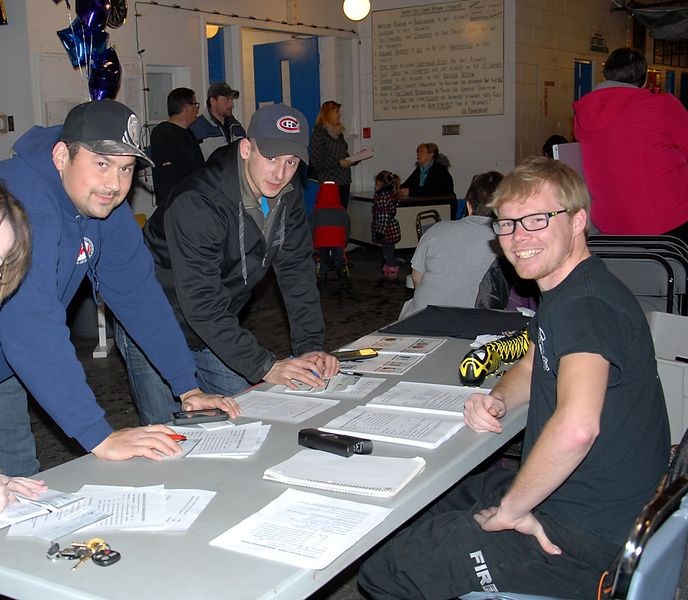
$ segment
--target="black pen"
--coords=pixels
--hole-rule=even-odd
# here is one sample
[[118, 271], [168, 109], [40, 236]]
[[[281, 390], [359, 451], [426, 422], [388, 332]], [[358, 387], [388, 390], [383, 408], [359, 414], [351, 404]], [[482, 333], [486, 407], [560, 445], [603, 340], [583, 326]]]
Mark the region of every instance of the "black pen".
[[340, 374], [354, 376], [363, 377], [364, 375], [365, 374], [357, 372], [349, 371], [340, 371]]

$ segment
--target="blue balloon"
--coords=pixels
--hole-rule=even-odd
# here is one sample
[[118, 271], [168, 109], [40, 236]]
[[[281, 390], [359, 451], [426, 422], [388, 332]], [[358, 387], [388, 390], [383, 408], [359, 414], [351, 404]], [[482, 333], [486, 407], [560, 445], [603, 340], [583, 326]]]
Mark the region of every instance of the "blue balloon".
[[109, 16], [111, 5], [111, 0], [76, 0], [75, 8], [76, 13], [87, 28], [102, 31], [105, 27]]
[[65, 48], [72, 64], [74, 68], [85, 67], [90, 61], [94, 55], [101, 55], [106, 51], [109, 37], [109, 34], [104, 31], [94, 31], [86, 28], [81, 20], [77, 17], [71, 24], [70, 27], [57, 31], [57, 35]]
[[92, 100], [99, 100], [107, 98], [114, 99], [119, 89], [121, 78], [121, 65], [116, 52], [114, 48], [110, 47], [101, 55], [92, 60], [91, 65], [91, 72], [89, 78], [89, 91]]

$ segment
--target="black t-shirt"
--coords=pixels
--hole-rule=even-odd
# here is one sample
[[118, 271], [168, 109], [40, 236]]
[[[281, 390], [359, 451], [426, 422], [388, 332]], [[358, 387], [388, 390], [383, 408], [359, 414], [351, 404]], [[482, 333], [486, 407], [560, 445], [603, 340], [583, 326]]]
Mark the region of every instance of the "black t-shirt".
[[536, 317], [531, 321], [529, 333], [536, 347], [531, 384], [531, 396], [523, 452], [524, 461], [556, 406], [556, 386], [560, 358], [575, 353], [598, 353], [610, 363], [608, 386], [602, 412], [599, 435], [589, 453], [571, 476], [537, 508], [558, 521], [588, 528], [599, 535], [622, 543], [639, 511], [652, 495], [667, 464], [669, 445], [669, 427], [662, 389], [657, 373], [654, 348], [646, 318], [636, 300], [625, 286], [608, 271], [600, 259], [593, 256], [580, 263], [560, 285], [543, 294]]

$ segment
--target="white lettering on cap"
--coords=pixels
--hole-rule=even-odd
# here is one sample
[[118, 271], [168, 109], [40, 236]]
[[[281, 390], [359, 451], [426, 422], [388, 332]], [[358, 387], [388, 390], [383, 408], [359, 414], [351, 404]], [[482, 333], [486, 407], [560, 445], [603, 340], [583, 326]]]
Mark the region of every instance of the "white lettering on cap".
[[280, 118], [276, 123], [276, 127], [281, 131], [287, 133], [300, 133], [300, 124], [297, 118], [289, 115]]

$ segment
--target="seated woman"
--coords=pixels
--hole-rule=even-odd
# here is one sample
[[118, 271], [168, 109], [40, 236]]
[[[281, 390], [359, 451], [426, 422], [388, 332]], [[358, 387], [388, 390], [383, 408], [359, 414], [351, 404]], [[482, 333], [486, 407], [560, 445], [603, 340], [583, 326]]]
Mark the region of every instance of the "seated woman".
[[416, 167], [410, 176], [400, 186], [399, 195], [403, 197], [414, 196], [455, 196], [452, 176], [448, 170], [450, 163], [446, 156], [440, 154], [438, 146], [433, 143], [422, 143], [417, 147], [416, 156]]
[[503, 177], [500, 173], [492, 171], [474, 177], [466, 195], [468, 216], [458, 221], [441, 221], [430, 227], [420, 240], [412, 259], [412, 278], [415, 290], [413, 298], [404, 304], [400, 317], [402, 318], [431, 304], [441, 306], [474, 307], [480, 283], [497, 256], [499, 246], [492, 228], [492, 211], [487, 206], [493, 192]]

